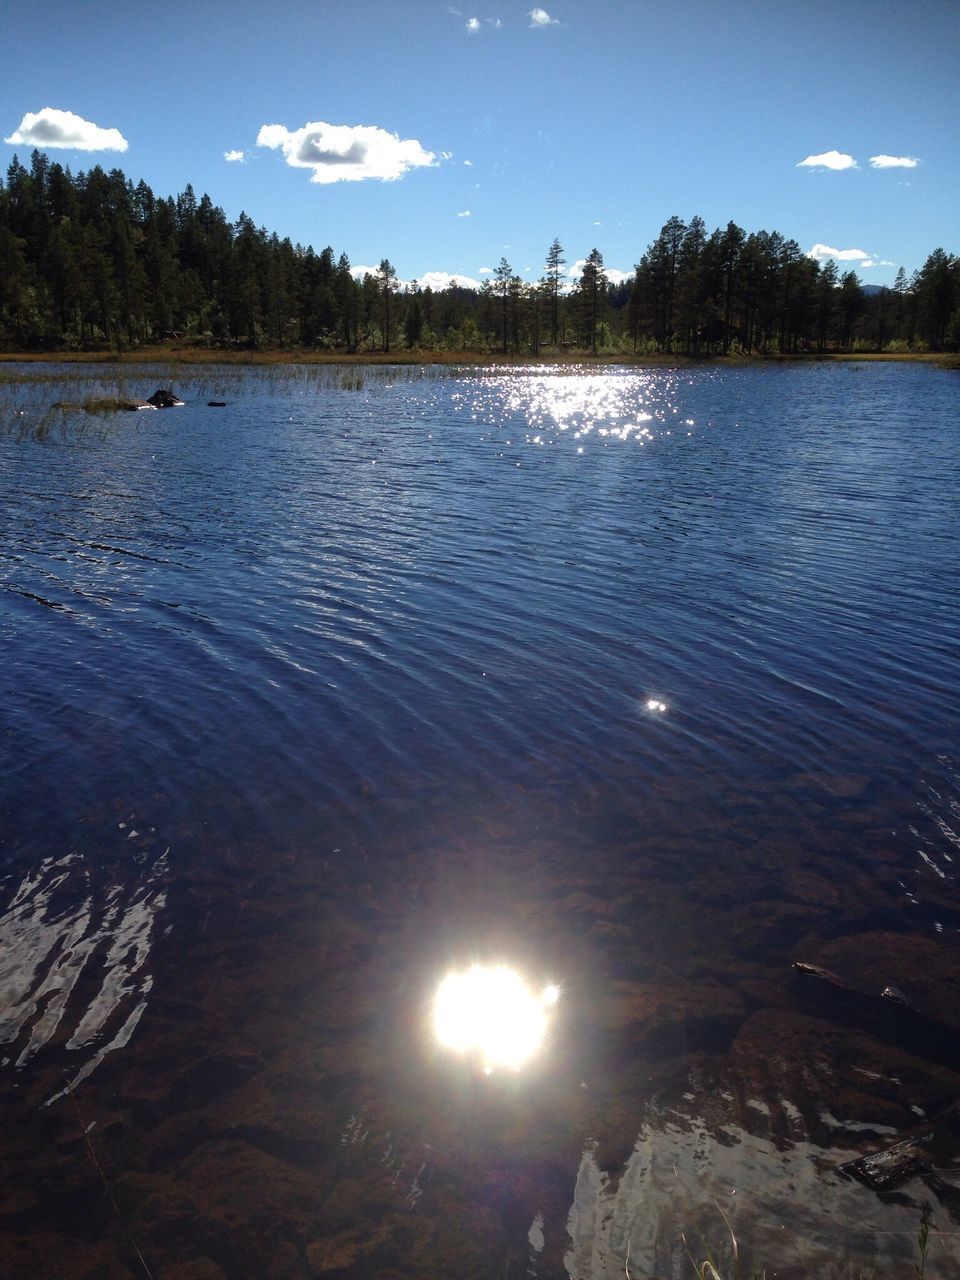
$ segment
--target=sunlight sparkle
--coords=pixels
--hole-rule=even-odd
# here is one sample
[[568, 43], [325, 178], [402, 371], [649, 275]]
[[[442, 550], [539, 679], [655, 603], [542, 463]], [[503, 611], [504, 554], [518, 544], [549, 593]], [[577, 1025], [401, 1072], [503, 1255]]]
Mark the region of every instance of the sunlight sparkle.
[[550, 983], [538, 996], [531, 991], [518, 973], [504, 965], [490, 966], [474, 964], [469, 970], [449, 974], [440, 985], [434, 1003], [434, 1027], [438, 1039], [443, 1046], [461, 1054], [477, 1053], [486, 1075], [498, 1067], [519, 1070], [541, 1046], [548, 1024], [547, 1009], [555, 1005], [560, 997], [560, 988]]

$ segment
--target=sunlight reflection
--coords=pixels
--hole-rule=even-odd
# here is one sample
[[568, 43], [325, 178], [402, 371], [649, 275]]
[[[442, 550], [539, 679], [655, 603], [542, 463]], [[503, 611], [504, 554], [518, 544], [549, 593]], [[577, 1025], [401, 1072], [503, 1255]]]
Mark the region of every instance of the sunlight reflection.
[[[539, 444], [549, 442], [542, 429], [573, 430], [576, 438], [600, 424], [598, 435], [624, 440], [651, 436], [647, 424], [655, 421], [655, 414], [639, 406], [654, 393], [654, 380], [644, 375], [591, 374], [580, 369], [575, 375], [543, 375], [518, 379], [507, 387], [507, 407], [525, 415], [531, 432], [527, 442]], [[657, 383], [658, 400], [665, 389]], [[662, 408], [656, 415], [663, 418]]]
[[543, 1042], [548, 1022], [547, 1010], [556, 1004], [561, 994], [559, 987], [550, 983], [539, 995], [533, 994], [518, 973], [503, 965], [487, 967], [476, 963], [468, 971], [450, 973], [440, 985], [434, 1002], [434, 1025], [437, 1038], [443, 1046], [461, 1054], [475, 1053], [487, 1075], [498, 1067], [519, 1070], [536, 1052]]
[[677, 378], [668, 374], [610, 372], [594, 373], [582, 367], [575, 369], [546, 369], [534, 375], [523, 375], [500, 382], [507, 410], [526, 419], [525, 444], [539, 447], [555, 445], [566, 435], [576, 441], [576, 454], [583, 454], [588, 438], [604, 449], [615, 442], [634, 443], [641, 446], [656, 441], [670, 419], [679, 414]]

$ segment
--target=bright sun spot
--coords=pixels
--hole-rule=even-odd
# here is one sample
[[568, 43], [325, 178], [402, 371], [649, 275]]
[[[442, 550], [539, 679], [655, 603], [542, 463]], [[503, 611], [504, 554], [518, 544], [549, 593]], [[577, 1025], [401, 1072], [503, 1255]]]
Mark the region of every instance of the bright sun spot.
[[434, 1026], [439, 1041], [446, 1047], [460, 1053], [477, 1053], [487, 1074], [497, 1067], [519, 1070], [541, 1046], [548, 1022], [547, 1010], [558, 1002], [560, 989], [551, 983], [538, 995], [531, 992], [519, 975], [505, 966], [487, 967], [476, 963], [468, 971], [449, 974], [440, 985], [434, 1004]]

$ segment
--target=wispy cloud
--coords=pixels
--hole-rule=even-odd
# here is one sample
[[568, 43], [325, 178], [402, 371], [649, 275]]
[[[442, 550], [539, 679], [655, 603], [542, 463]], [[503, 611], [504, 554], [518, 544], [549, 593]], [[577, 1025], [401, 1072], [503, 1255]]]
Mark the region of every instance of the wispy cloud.
[[493, 273], [493, 269], [488, 267], [480, 267], [478, 274], [481, 275], [489, 275]]
[[373, 179], [388, 181], [400, 178], [412, 168], [436, 166], [439, 158], [414, 139], [401, 140], [398, 135], [376, 126], [334, 125], [319, 121], [306, 124], [293, 132], [280, 125], [263, 125], [258, 133], [257, 146], [282, 150], [289, 166], [312, 169], [311, 182], [322, 184]]
[[478, 34], [484, 27], [495, 30], [501, 29], [502, 23], [499, 18], [493, 18], [489, 17], [482, 20], [476, 17], [470, 17], [465, 25], [467, 32], [471, 34]]
[[459, 218], [468, 218], [472, 216], [471, 210], [467, 209], [468, 210], [458, 211], [456, 216]]
[[466, 30], [472, 34], [478, 33], [481, 29], [481, 24], [478, 18], [472, 17], [466, 22]]
[[895, 156], [882, 154], [870, 157], [870, 166], [875, 169], [904, 168], [912, 169], [918, 167], [919, 159], [908, 156]]
[[553, 17], [545, 10], [539, 7], [535, 7], [529, 12], [530, 24], [530, 29], [541, 29], [553, 25], [559, 25], [559, 20]]
[[228, 150], [223, 153], [224, 160], [230, 163], [244, 163], [246, 158], [245, 150], [240, 149]]
[[820, 168], [838, 171], [858, 168], [857, 162], [851, 155], [834, 150], [810, 156], [799, 162], [796, 167]]
[[853, 262], [866, 263], [870, 258], [869, 254], [859, 248], [837, 249], [821, 243], [813, 244], [806, 256], [818, 262], [823, 262], [831, 259], [842, 262]]
[[19, 127], [9, 136], [3, 140], [9, 144], [45, 148], [59, 148], [86, 151], [127, 151], [128, 143], [119, 130], [112, 128], [103, 128], [71, 112], [45, 106], [37, 113], [25, 112]]
[[898, 265], [889, 260], [884, 260], [866, 259], [859, 263], [859, 266], [864, 269], [875, 267], [890, 267]]

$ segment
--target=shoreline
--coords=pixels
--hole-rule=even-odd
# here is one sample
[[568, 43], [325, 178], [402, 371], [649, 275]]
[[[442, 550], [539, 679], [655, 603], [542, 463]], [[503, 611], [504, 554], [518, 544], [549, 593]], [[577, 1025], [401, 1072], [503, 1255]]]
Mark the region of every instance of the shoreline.
[[257, 366], [314, 365], [393, 366], [441, 365], [486, 368], [570, 365], [603, 367], [628, 365], [640, 368], [710, 367], [725, 368], [768, 365], [820, 363], [927, 363], [960, 370], [960, 353], [900, 353], [874, 352], [725, 355], [721, 356], [694, 356], [675, 354], [633, 355], [625, 353], [594, 355], [590, 353], [566, 351], [540, 355], [416, 350], [392, 353], [374, 352], [359, 353], [274, 350], [223, 351], [197, 347], [156, 345], [133, 351], [76, 351], [29, 353], [0, 352], [0, 365], [14, 363], [43, 364], [218, 365]]

